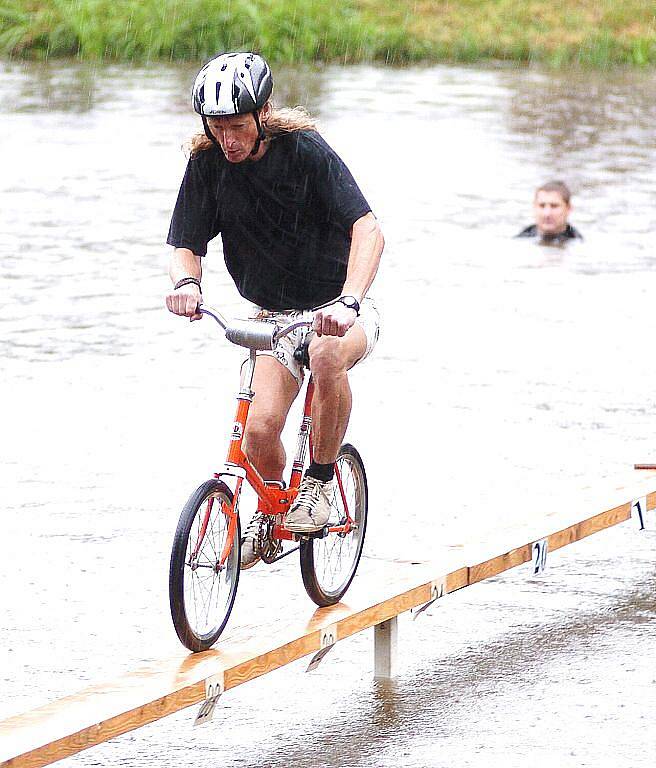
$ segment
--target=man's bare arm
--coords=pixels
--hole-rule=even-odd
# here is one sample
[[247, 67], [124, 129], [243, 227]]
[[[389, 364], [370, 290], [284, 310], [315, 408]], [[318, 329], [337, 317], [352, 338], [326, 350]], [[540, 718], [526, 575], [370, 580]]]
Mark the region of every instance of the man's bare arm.
[[[196, 308], [202, 301], [201, 291], [195, 284], [191, 283], [183, 286], [176, 290], [171, 290], [166, 299], [166, 306], [172, 313], [188, 317], [192, 320], [201, 319], [202, 315], [196, 313]], [[201, 257], [195, 254], [191, 250], [184, 248], [175, 248], [169, 263], [169, 275], [173, 285], [186, 277], [192, 277], [200, 281], [202, 276]]]
[[[384, 245], [384, 239], [379, 224], [372, 213], [368, 213], [353, 224], [351, 235], [351, 244], [346, 278], [342, 291], [342, 295], [354, 296], [361, 303], [376, 275]], [[343, 336], [354, 323], [357, 316], [355, 310], [347, 307], [339, 301], [316, 313], [313, 327], [318, 335]]]
[[361, 301], [366, 294], [374, 279], [377, 272], [384, 246], [384, 238], [378, 222], [372, 213], [368, 213], [353, 224], [351, 235], [352, 236], [346, 280], [342, 291], [342, 295], [351, 295]]
[[191, 250], [184, 248], [175, 248], [171, 256], [169, 264], [169, 275], [173, 284], [186, 277], [194, 277], [200, 281], [202, 274], [201, 257], [195, 254]]

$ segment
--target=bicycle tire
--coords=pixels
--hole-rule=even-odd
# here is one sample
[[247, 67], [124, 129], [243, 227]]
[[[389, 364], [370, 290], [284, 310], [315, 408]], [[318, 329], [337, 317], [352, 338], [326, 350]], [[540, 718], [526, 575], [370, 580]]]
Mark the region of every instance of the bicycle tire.
[[[174, 537], [169, 570], [169, 593], [171, 614], [175, 630], [182, 644], [191, 651], [197, 652], [209, 649], [218, 639], [227, 624], [236, 596], [239, 578], [241, 536], [238, 515], [233, 544], [226, 560], [224, 569], [217, 573], [216, 569], [228, 532], [228, 521], [222, 504], [232, 505], [233, 494], [226, 484], [216, 479], [211, 479], [199, 486], [189, 498], [182, 510]], [[206, 531], [193, 566], [191, 562], [194, 548], [198, 541], [203, 519], [209, 507], [208, 522]], [[199, 601], [202, 593], [208, 593], [208, 586], [209, 590], [206, 601], [200, 603], [206, 613], [201, 623], [199, 614]]]
[[[357, 526], [347, 534], [330, 533], [324, 538], [305, 538], [300, 541], [300, 564], [303, 581], [307, 594], [318, 606], [323, 607], [337, 603], [348, 589], [355, 575], [361, 557], [366, 530], [368, 505], [368, 490], [364, 464], [357, 450], [351, 444], [343, 444], [338, 454], [336, 465], [341, 474], [342, 483], [351, 515]], [[344, 512], [340, 489], [337, 484], [329, 526], [343, 522]]]

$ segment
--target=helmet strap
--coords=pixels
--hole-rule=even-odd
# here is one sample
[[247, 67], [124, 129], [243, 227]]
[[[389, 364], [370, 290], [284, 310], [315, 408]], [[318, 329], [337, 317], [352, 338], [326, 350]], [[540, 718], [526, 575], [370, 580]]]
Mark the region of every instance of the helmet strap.
[[215, 146], [219, 149], [221, 149], [219, 144], [209, 128], [208, 122], [206, 116], [202, 115], [202, 120], [204, 131], [206, 135]]
[[258, 134], [252, 150], [250, 154], [252, 156], [257, 154], [260, 148], [261, 143], [266, 137], [264, 130], [260, 122], [259, 118], [259, 114], [258, 110], [254, 110], [252, 114], [255, 122]]

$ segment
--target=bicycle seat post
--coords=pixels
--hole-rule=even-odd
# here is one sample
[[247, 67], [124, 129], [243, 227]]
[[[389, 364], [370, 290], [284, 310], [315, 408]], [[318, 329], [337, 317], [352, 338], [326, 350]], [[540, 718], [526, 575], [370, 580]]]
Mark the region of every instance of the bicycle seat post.
[[241, 377], [239, 397], [241, 399], [243, 398], [252, 401], [254, 394], [252, 386], [256, 360], [256, 351], [250, 348], [248, 360], [244, 362], [241, 373]]

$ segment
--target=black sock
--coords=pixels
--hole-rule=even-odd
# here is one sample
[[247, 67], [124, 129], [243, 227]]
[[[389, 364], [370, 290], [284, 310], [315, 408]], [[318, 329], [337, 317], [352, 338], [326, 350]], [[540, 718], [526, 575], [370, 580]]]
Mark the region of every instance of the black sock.
[[334, 463], [322, 464], [312, 461], [306, 472], [307, 475], [324, 482], [332, 480], [334, 476]]

